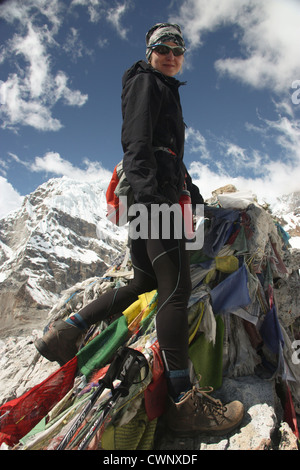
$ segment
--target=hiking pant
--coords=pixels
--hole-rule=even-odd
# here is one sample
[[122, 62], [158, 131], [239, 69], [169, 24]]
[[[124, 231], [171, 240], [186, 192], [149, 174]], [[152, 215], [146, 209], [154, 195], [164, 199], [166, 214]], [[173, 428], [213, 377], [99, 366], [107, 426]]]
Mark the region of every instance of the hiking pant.
[[137, 300], [139, 295], [157, 288], [158, 294], [158, 300], [156, 320], [156, 326], [158, 341], [164, 358], [166, 370], [184, 370], [188, 368], [188, 329], [187, 306], [191, 291], [190, 267], [189, 262], [189, 252], [185, 250], [185, 241], [183, 237], [177, 239], [172, 235], [169, 239], [144, 239], [140, 238], [131, 240], [131, 257], [134, 273], [134, 277], [127, 286], [113, 289], [105, 293], [82, 309], [79, 313], [88, 326], [103, 320], [109, 316], [122, 312], [132, 303]]

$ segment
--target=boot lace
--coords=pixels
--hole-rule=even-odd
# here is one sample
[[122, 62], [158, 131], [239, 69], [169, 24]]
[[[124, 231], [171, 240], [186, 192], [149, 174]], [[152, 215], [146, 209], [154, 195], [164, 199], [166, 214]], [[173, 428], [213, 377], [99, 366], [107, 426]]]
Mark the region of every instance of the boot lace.
[[224, 419], [227, 409], [225, 405], [223, 405], [221, 401], [210, 396], [209, 394], [213, 392], [213, 387], [202, 387], [194, 385], [191, 391], [192, 398], [196, 411], [200, 411], [216, 421], [218, 423]]

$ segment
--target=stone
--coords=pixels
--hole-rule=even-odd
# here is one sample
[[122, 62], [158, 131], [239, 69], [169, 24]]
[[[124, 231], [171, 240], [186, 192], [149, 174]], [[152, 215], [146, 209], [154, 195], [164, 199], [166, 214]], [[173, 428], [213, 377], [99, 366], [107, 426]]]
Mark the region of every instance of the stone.
[[279, 446], [279, 450], [299, 450], [298, 447], [297, 438], [290, 428], [287, 423], [283, 422], [279, 428], [279, 432], [281, 436], [281, 438]]
[[175, 437], [169, 433], [166, 428], [159, 429], [159, 437], [157, 445], [158, 450], [198, 450], [263, 450], [272, 447], [272, 438], [282, 418], [282, 409], [273, 382], [261, 379], [255, 376], [248, 376], [236, 378], [224, 378], [222, 387], [218, 390], [213, 392], [214, 397], [220, 399], [224, 404], [234, 400], [239, 400], [244, 404], [245, 410], [245, 414], [244, 419], [240, 428], [234, 431], [229, 435], [216, 437], [196, 436], [192, 438]]

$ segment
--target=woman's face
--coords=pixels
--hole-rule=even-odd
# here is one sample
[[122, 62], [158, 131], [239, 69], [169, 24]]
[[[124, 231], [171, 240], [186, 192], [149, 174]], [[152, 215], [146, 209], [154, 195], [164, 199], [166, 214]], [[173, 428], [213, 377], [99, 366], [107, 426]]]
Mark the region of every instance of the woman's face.
[[[153, 67], [154, 68], [162, 73], [167, 76], [173, 77], [179, 72], [182, 66], [184, 59], [184, 55], [182, 55], [175, 57], [171, 50], [167, 55], [163, 55], [153, 50], [150, 58], [150, 62]], [[176, 46], [176, 43], [172, 42], [165, 42], [164, 44], [171, 46]]]

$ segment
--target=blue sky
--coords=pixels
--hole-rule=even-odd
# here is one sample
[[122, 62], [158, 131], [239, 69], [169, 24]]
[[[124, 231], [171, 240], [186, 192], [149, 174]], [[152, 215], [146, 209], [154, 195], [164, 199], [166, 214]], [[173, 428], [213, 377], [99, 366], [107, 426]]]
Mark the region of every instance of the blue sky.
[[177, 78], [188, 83], [180, 89], [184, 116], [187, 126], [185, 152], [186, 165], [205, 198], [210, 197], [212, 190], [231, 182], [240, 190], [251, 190], [262, 200], [272, 201], [278, 195], [300, 190], [300, 0], [150, 0], [28, 0], [24, 1], [6, 0], [0, 4], [0, 217], [19, 207], [24, 197], [50, 178], [63, 176], [86, 181], [100, 179], [105, 186], [115, 165], [122, 157], [121, 140], [121, 81], [124, 71], [136, 61], [145, 58], [145, 33], [156, 22], [172, 21], [181, 25], [187, 45], [183, 73]]

